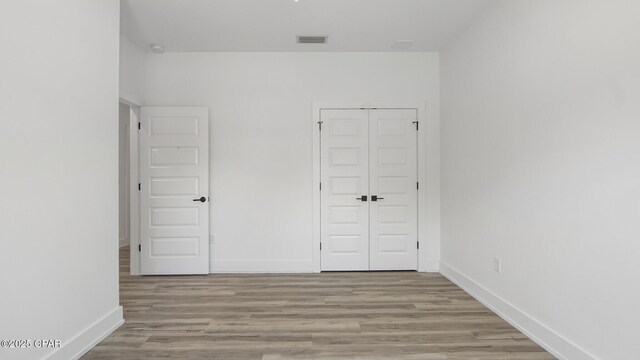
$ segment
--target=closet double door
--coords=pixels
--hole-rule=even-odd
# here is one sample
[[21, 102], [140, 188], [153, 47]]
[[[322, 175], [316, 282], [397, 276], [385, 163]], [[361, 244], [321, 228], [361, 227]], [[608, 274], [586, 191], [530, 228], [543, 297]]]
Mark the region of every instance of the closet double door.
[[326, 271], [409, 270], [417, 270], [418, 243], [417, 238], [417, 197], [418, 193], [417, 172], [417, 109], [343, 109], [335, 110], [323, 109], [320, 114], [321, 128], [320, 134], [321, 150], [321, 270]]

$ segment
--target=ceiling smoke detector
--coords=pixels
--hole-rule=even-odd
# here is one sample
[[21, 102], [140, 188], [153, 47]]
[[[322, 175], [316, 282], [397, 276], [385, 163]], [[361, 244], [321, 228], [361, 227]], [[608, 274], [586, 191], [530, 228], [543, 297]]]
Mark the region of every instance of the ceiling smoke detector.
[[151, 46], [150, 47], [151, 51], [155, 53], [160, 54], [165, 52], [165, 47], [159, 44], [153, 43], [149, 45]]
[[415, 42], [412, 40], [396, 40], [392, 46], [392, 49], [401, 50], [409, 49], [413, 44]]
[[328, 36], [297, 36], [297, 43], [300, 44], [326, 44]]

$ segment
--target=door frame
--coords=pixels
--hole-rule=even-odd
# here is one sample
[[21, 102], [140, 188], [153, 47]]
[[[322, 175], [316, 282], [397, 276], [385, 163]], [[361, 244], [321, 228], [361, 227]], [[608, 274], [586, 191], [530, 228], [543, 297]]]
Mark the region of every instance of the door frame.
[[138, 248], [140, 244], [140, 194], [138, 190], [138, 185], [140, 181], [139, 172], [139, 137], [138, 124], [140, 120], [140, 106], [130, 106], [130, 122], [129, 145], [129, 153], [130, 157], [129, 161], [130, 191], [129, 190], [130, 211], [130, 275], [141, 275], [140, 254]]
[[437, 272], [439, 268], [440, 246], [440, 222], [439, 147], [439, 119], [437, 107], [429, 107], [427, 102], [416, 101], [398, 102], [388, 102], [382, 101], [364, 102], [312, 102], [312, 154], [313, 160], [312, 187], [313, 191], [312, 200], [312, 256], [313, 272], [321, 272], [321, 254], [320, 250], [321, 234], [321, 196], [320, 192], [321, 170], [321, 150], [319, 125], [321, 109], [416, 109], [418, 125], [418, 181], [420, 185], [418, 191], [418, 241], [420, 245], [418, 252], [418, 272]]
[[139, 211], [140, 205], [138, 188], [139, 178], [139, 169], [138, 165], [139, 159], [139, 140], [138, 125], [141, 105], [120, 97], [119, 102], [129, 106], [130, 110], [129, 123], [129, 157], [128, 161], [129, 173], [129, 240], [130, 251], [129, 253], [130, 263], [130, 275], [140, 275], [140, 255], [138, 249], [140, 234], [140, 215]]

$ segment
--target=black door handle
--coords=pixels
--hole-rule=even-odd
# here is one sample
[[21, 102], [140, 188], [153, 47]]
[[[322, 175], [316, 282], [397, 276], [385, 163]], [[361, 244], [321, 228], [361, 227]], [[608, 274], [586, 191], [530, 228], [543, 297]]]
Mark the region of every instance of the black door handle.
[[379, 197], [376, 195], [372, 195], [371, 197], [371, 201], [373, 202], [376, 201], [385, 199], [383, 197]]
[[206, 197], [201, 197], [197, 199], [193, 199], [194, 202], [200, 201], [198, 202], [204, 202], [202, 203], [206, 202]]
[[367, 200], [367, 196], [366, 195], [362, 195], [362, 196], [355, 199], [360, 200], [364, 202], [368, 201]]

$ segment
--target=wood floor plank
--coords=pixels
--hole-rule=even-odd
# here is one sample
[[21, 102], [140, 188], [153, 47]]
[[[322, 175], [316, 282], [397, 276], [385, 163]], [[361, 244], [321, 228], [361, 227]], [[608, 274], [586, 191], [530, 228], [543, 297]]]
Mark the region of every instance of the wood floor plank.
[[201, 276], [165, 276], [129, 277], [128, 247], [121, 251], [120, 296], [126, 323], [85, 355], [84, 360], [206, 359], [247, 360], [385, 359], [410, 360], [551, 360], [552, 356], [440, 274], [408, 272], [369, 272], [302, 274], [232, 274]]

